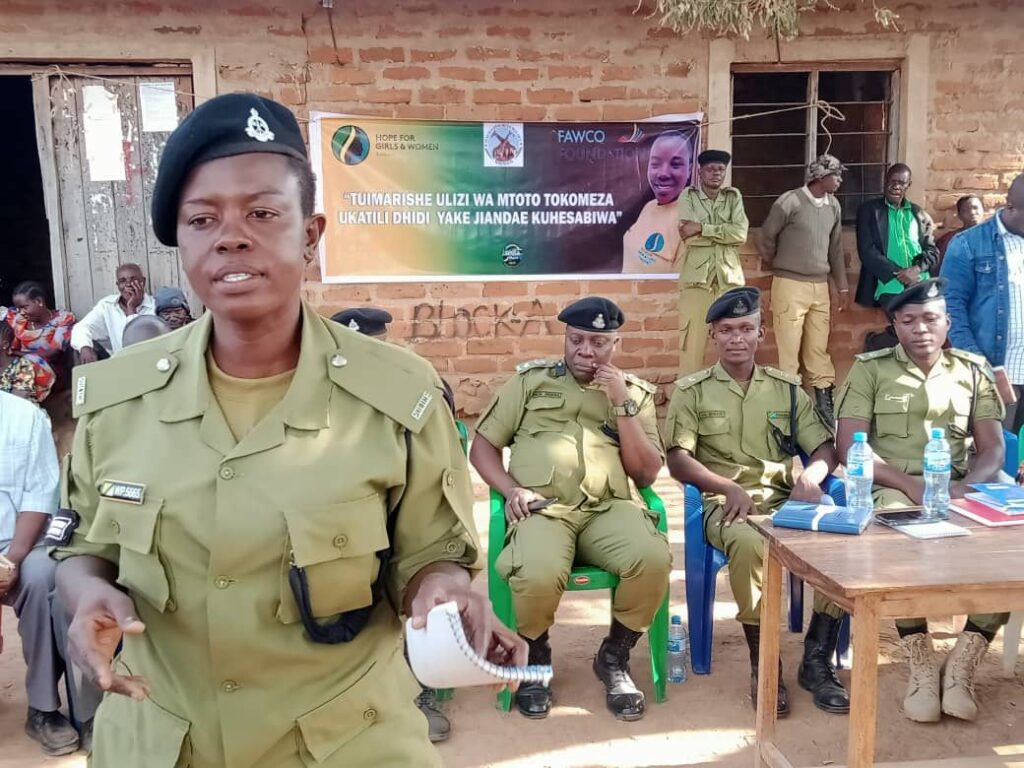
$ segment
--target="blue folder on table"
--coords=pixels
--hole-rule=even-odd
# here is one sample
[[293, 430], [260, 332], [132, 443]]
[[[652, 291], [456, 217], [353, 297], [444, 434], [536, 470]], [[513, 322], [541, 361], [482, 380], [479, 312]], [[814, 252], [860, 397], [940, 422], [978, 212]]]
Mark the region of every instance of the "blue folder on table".
[[863, 532], [872, 519], [871, 510], [857, 512], [847, 507], [791, 501], [787, 501], [777, 510], [772, 519], [774, 526], [826, 532], [857, 535]]

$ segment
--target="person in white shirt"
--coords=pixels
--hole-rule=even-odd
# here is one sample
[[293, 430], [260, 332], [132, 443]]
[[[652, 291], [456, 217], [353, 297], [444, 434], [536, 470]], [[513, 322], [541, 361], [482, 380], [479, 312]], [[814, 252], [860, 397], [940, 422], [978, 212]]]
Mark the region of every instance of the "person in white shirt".
[[118, 292], [104, 297], [74, 326], [71, 335], [71, 346], [77, 352], [82, 363], [89, 363], [117, 352], [121, 349], [124, 328], [132, 317], [143, 314], [155, 315], [155, 303], [153, 297], [146, 293], [146, 279], [139, 265], [131, 263], [121, 264], [116, 273], [116, 281]]
[[[63, 606], [55, 599], [51, 605], [56, 562], [50, 559], [43, 544], [43, 534], [57, 508], [59, 489], [59, 467], [49, 419], [45, 411], [28, 401], [0, 391], [0, 553], [14, 565], [13, 577], [0, 583], [0, 603], [12, 607], [17, 617], [24, 659], [27, 667], [26, 682], [28, 709], [25, 730], [28, 736], [38, 742], [46, 755], [63, 755], [76, 751], [80, 745], [79, 735], [65, 716], [60, 713], [59, 681], [65, 666], [63, 648], [56, 638], [66, 634], [67, 620]], [[84, 721], [90, 720], [98, 702], [98, 693], [93, 690], [81, 697], [75, 694], [76, 715]]]

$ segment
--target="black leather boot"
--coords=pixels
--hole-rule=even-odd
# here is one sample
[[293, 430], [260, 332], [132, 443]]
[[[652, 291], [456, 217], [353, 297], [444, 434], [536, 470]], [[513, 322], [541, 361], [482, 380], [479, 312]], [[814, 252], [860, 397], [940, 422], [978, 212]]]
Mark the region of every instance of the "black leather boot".
[[608, 709], [620, 720], [631, 721], [642, 719], [645, 712], [645, 696], [636, 686], [629, 675], [629, 654], [643, 633], [632, 631], [614, 619], [609, 634], [603, 641], [593, 662], [593, 668], [596, 675], [606, 687], [606, 701]]
[[[756, 711], [757, 701], [760, 632], [759, 625], [742, 624], [745, 637], [749, 649], [751, 666], [750, 689], [751, 702]], [[777, 717], [784, 717], [789, 714], [788, 693], [782, 678], [782, 667], [780, 658], [779, 669], [779, 683], [777, 697]]]
[[[515, 700], [520, 713], [529, 719], [542, 719], [547, 717], [550, 711], [552, 702], [552, 693], [550, 685], [537, 682], [528, 682], [520, 685], [515, 694]], [[533, 640], [523, 637], [529, 647], [529, 653], [528, 660], [530, 665], [551, 665], [552, 654], [548, 632], [544, 632], [541, 636]]]
[[835, 428], [835, 420], [833, 396], [834, 387], [829, 387], [824, 389], [814, 389], [816, 407], [823, 418], [831, 428]]
[[814, 612], [804, 641], [804, 655], [799, 670], [798, 681], [801, 686], [812, 693], [815, 706], [827, 712], [841, 714], [850, 712], [849, 696], [836, 674], [836, 670], [831, 661], [836, 649], [842, 619], [832, 618], [825, 614]]

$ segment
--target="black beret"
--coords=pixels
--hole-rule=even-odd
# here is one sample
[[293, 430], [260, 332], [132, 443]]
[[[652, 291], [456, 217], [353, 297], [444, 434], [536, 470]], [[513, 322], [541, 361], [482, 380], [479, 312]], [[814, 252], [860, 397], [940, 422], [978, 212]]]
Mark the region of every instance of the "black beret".
[[378, 336], [386, 333], [388, 323], [392, 322], [393, 318], [389, 312], [375, 307], [346, 308], [332, 316], [332, 320], [348, 327], [353, 330], [368, 336]]
[[281, 154], [303, 160], [307, 160], [307, 153], [297, 121], [288, 108], [274, 101], [249, 93], [231, 93], [218, 96], [203, 103], [184, 119], [167, 140], [160, 162], [152, 195], [151, 214], [154, 231], [158, 240], [166, 246], [177, 246], [176, 229], [181, 187], [191, 170], [203, 162], [230, 156], [257, 152]]
[[709, 149], [700, 153], [697, 158], [698, 165], [701, 166], [711, 163], [720, 163], [729, 164], [731, 160], [731, 156], [727, 151], [713, 149]]
[[885, 311], [891, 318], [899, 308], [909, 304], [923, 304], [943, 298], [947, 281], [943, 278], [933, 278], [918, 282], [908, 287], [900, 293], [885, 300]]
[[706, 315], [705, 322], [710, 323], [726, 318], [738, 318], [751, 315], [760, 311], [760, 290], [755, 287], [737, 287], [727, 291], [717, 298], [710, 306]]
[[623, 312], [615, 303], [606, 298], [595, 296], [589, 296], [572, 303], [558, 315], [558, 320], [572, 327], [587, 331], [610, 332], [618, 329], [624, 324], [625, 320]]

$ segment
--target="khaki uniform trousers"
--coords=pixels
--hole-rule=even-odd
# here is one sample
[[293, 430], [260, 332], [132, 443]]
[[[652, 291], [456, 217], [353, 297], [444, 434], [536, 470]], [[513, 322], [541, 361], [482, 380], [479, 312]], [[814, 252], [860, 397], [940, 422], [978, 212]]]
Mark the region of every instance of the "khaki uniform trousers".
[[[739, 609], [736, 618], [742, 624], [756, 625], [760, 624], [760, 609], [763, 581], [764, 538], [754, 527], [747, 523], [734, 523], [727, 527], [721, 524], [724, 512], [721, 502], [705, 500], [705, 516], [704, 520], [705, 536], [709, 544], [728, 555], [728, 574], [734, 598]], [[813, 609], [816, 613], [824, 613], [833, 618], [840, 618], [844, 615], [843, 609], [815, 591]]]
[[804, 384], [817, 389], [826, 389], [835, 385], [835, 371], [828, 349], [830, 326], [830, 298], [828, 282], [806, 282], [775, 276], [772, 283], [771, 302], [779, 365], [783, 371], [799, 376], [801, 364], [805, 372]]
[[[888, 488], [882, 488], [876, 486], [873, 491], [874, 504], [876, 509], [893, 509], [904, 507], [915, 506], [914, 502], [899, 490]], [[968, 620], [984, 631], [995, 633], [1008, 622], [1009, 613], [993, 613], [991, 614], [976, 614], [968, 615]], [[905, 631], [917, 629], [922, 632], [927, 632], [927, 622], [925, 617], [917, 618], [902, 618], [895, 621], [897, 627]]]
[[683, 284], [680, 289], [678, 306], [679, 318], [679, 342], [680, 364], [679, 373], [681, 377], [705, 369], [704, 358], [708, 338], [707, 325], [705, 320], [708, 309], [713, 302], [726, 291], [743, 285], [729, 283], [722, 285], [716, 280], [708, 285]]
[[668, 586], [671, 558], [667, 540], [657, 529], [651, 513], [632, 501], [613, 499], [603, 511], [573, 509], [552, 516], [537, 513], [511, 527], [507, 544], [495, 563], [498, 574], [509, 581], [519, 634], [531, 640], [541, 636], [554, 622], [554, 615], [574, 563], [598, 567], [620, 577], [620, 583], [615, 591], [612, 608], [613, 617], [631, 630], [642, 632], [648, 628], [663, 599]]

